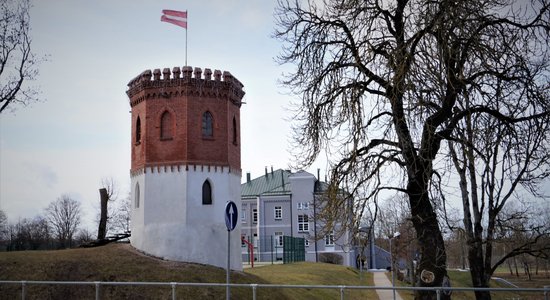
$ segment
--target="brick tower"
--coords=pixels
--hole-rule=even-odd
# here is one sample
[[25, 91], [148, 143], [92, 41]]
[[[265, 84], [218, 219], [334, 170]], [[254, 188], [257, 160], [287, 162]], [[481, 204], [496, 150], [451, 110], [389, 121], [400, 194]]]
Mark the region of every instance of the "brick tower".
[[[146, 70], [129, 82], [127, 94], [130, 102], [132, 119], [131, 160], [132, 233], [131, 244], [145, 253], [171, 260], [195, 262], [225, 267], [227, 263], [227, 231], [224, 219], [224, 209], [227, 201], [233, 201], [240, 207], [240, 184], [241, 172], [240, 149], [240, 114], [241, 100], [244, 95], [243, 85], [228, 72], [204, 70], [204, 76], [201, 69], [188, 67], [165, 69]], [[242, 270], [241, 258], [240, 223], [231, 235], [231, 269]]]

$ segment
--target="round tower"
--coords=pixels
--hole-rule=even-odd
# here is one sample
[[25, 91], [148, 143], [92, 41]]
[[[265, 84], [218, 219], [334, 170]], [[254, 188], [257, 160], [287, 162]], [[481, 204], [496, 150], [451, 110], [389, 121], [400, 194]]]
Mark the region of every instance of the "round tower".
[[[224, 211], [227, 201], [233, 201], [240, 207], [240, 185], [241, 171], [240, 148], [240, 109], [244, 93], [242, 84], [228, 72], [204, 70], [187, 66], [182, 68], [146, 70], [129, 82], [127, 94], [130, 102], [132, 119], [131, 160], [131, 196], [132, 200], [131, 245], [145, 253], [171, 260], [194, 262], [226, 267], [227, 261], [227, 231], [224, 218]], [[240, 221], [231, 233], [231, 269], [242, 270], [241, 257]]]

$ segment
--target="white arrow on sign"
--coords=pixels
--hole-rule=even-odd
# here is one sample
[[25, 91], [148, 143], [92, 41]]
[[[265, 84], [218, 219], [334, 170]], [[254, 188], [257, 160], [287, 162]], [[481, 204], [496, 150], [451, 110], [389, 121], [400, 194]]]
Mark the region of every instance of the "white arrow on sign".
[[234, 212], [233, 207], [234, 206], [230, 205], [229, 210], [230, 224], [233, 224], [233, 216]]

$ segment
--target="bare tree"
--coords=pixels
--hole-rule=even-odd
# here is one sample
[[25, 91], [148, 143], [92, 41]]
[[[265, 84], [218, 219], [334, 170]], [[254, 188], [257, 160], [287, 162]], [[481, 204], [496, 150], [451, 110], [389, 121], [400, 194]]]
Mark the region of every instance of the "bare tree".
[[[460, 179], [459, 183], [463, 205], [463, 226], [469, 248], [468, 257], [473, 285], [479, 287], [489, 287], [489, 281], [496, 268], [511, 256], [539, 255], [543, 249], [542, 244], [532, 242], [550, 234], [550, 228], [544, 225], [522, 222], [535, 212], [527, 209], [530, 205], [522, 198], [526, 196], [537, 197], [541, 196], [541, 187], [550, 173], [550, 119], [547, 115], [532, 119], [528, 118], [521, 122], [511, 122], [502, 118], [485, 115], [467, 116], [457, 127], [454, 134], [458, 141], [448, 141], [453, 164]], [[516, 86], [512, 91], [507, 77], [500, 76], [472, 88], [464, 93], [466, 97], [462, 109], [470, 109], [470, 93], [476, 94], [487, 91], [489, 84], [494, 90], [494, 106], [503, 114], [520, 119], [526, 109], [530, 110], [531, 103], [543, 100], [526, 85], [518, 91]], [[493, 248], [498, 242], [497, 230], [512, 228], [522, 231], [528, 226], [529, 238], [513, 248], [499, 260], [493, 261]], [[477, 299], [490, 299], [490, 292], [476, 292]], [[516, 77], [520, 71], [530, 71], [517, 67]], [[517, 105], [509, 106], [513, 101], [518, 101]], [[525, 81], [534, 80], [525, 75]]]
[[4, 246], [8, 244], [7, 241], [9, 237], [9, 226], [7, 216], [3, 210], [0, 210], [0, 247], [4, 248]]
[[[331, 186], [334, 192], [344, 187], [358, 200], [352, 213], [361, 212], [368, 202], [377, 199], [382, 191], [392, 190], [403, 192], [408, 198], [412, 222], [416, 232], [420, 254], [418, 286], [441, 286], [449, 282], [446, 264], [447, 257], [437, 211], [445, 204], [444, 180], [452, 165], [445, 141], [467, 144], [456, 132], [468, 118], [479, 116], [500, 121], [495, 126], [503, 127], [513, 124], [529, 126], [528, 122], [542, 122], [549, 114], [548, 76], [549, 70], [548, 61], [549, 3], [545, 0], [535, 1], [519, 8], [511, 1], [489, 0], [440, 1], [406, 0], [382, 1], [326, 0], [299, 2], [280, 1], [277, 13], [278, 28], [275, 34], [284, 44], [284, 49], [278, 61], [296, 65], [283, 81], [301, 100], [297, 107], [295, 133], [300, 167], [310, 165], [324, 149], [332, 156]], [[415, 299], [436, 299], [435, 292], [416, 290]], [[345, 209], [345, 202], [333, 196], [334, 204], [326, 206], [335, 211]], [[359, 218], [351, 216], [349, 227], [357, 227]], [[443, 295], [442, 299], [448, 299], [451, 295]], [[501, 89], [493, 84], [502, 83]]]
[[121, 200], [117, 202], [117, 204], [111, 214], [110, 221], [110, 230], [121, 233], [125, 233], [130, 232], [131, 216], [131, 197], [129, 193], [128, 196]]
[[51, 202], [45, 211], [48, 222], [61, 247], [71, 247], [74, 235], [77, 231], [81, 220], [81, 212], [80, 203], [72, 198], [68, 195], [63, 195], [55, 201]]
[[40, 58], [35, 55], [31, 49], [30, 24], [30, 16], [31, 0], [0, 0], [0, 42], [1, 46], [0, 51], [0, 114], [9, 107], [12, 108], [15, 103], [24, 105], [37, 100], [38, 92], [36, 88], [26, 86], [26, 83], [35, 79], [38, 74], [38, 65], [46, 58]]

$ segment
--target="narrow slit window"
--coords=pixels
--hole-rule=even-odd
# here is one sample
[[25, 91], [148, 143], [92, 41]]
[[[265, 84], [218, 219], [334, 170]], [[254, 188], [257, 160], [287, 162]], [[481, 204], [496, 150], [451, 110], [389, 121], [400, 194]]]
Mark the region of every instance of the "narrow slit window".
[[210, 182], [207, 180], [203, 183], [202, 190], [202, 204], [205, 205], [211, 205], [212, 203], [212, 190]]
[[237, 118], [233, 117], [232, 127], [233, 135], [233, 144], [237, 145], [237, 124], [236, 119]]
[[138, 144], [141, 142], [141, 123], [140, 118], [138, 115], [136, 122], [135, 139], [135, 143]]
[[135, 192], [135, 208], [139, 208], [140, 206], [140, 192], [139, 183], [136, 183]]
[[172, 139], [173, 135], [173, 123], [171, 114], [167, 111], [166, 111], [162, 114], [161, 119], [160, 129], [161, 131], [161, 139]]
[[213, 118], [212, 114], [208, 111], [207, 111], [203, 113], [202, 120], [202, 136], [205, 137], [213, 137]]

